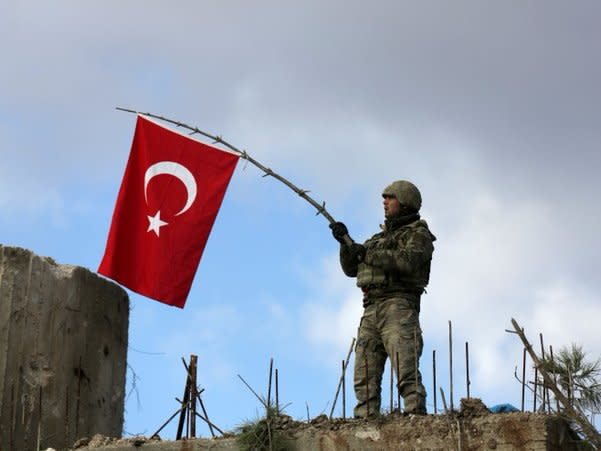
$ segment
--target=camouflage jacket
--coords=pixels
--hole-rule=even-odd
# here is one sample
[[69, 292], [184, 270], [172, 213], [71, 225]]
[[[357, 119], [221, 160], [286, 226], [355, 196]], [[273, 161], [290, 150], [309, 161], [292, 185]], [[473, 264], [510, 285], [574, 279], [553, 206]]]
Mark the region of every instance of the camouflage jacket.
[[342, 245], [340, 251], [340, 258], [342, 269], [348, 277], [357, 277], [357, 285], [366, 292], [373, 289], [382, 290], [386, 292], [403, 291], [420, 294], [429, 282], [430, 265], [434, 248], [433, 243], [436, 239], [430, 231], [426, 222], [415, 215], [415, 220], [407, 223], [402, 217], [398, 220], [386, 221], [383, 231], [375, 235], [364, 243], [366, 250], [365, 259], [361, 262], [353, 261], [348, 246]]

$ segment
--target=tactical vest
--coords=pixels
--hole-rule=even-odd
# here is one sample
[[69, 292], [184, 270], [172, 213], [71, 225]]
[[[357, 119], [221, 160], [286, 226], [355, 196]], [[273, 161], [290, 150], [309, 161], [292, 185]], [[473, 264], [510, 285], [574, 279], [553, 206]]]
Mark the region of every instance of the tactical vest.
[[[373, 264], [359, 263], [357, 273], [357, 285], [364, 290], [374, 288], [420, 292], [427, 286], [429, 279], [431, 257], [433, 248], [430, 240], [428, 249], [423, 249], [423, 258], [412, 260], [408, 266], [409, 272], [400, 272], [391, 268], [384, 268], [378, 264], [377, 259]], [[374, 249], [394, 251], [396, 258], [403, 259], [405, 255], [413, 250], [418, 250], [412, 242], [417, 233], [426, 233], [433, 238], [428, 229], [426, 222], [421, 219], [410, 224], [390, 230], [385, 230], [375, 235], [364, 243], [367, 251]]]

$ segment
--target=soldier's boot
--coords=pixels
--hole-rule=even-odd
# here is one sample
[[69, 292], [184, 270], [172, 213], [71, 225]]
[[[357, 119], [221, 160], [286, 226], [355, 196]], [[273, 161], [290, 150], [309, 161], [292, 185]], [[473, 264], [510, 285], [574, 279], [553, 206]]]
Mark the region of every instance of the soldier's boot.
[[418, 415], [425, 415], [427, 414], [425, 401], [425, 397], [422, 395], [417, 393], [413, 393], [404, 397], [404, 410], [406, 413]]
[[354, 409], [354, 418], [374, 418], [378, 416], [380, 412], [380, 407], [378, 403], [372, 401], [369, 404], [369, 410], [366, 402], [359, 402]]

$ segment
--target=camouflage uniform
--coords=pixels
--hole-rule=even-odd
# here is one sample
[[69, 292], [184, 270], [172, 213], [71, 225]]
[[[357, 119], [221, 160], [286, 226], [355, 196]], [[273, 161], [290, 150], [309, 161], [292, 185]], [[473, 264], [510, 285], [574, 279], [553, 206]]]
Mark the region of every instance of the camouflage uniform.
[[[356, 348], [354, 380], [355, 393], [358, 401], [354, 411], [355, 417], [364, 417], [379, 413], [381, 402], [381, 384], [386, 359], [389, 357], [397, 377], [399, 391], [403, 397], [405, 412], [426, 413], [425, 404], [426, 393], [417, 364], [423, 348], [422, 334], [419, 323], [420, 297], [429, 280], [430, 265], [435, 237], [430, 232], [426, 222], [420, 219], [416, 212], [408, 215], [387, 219], [382, 232], [375, 235], [364, 243], [365, 253], [363, 260], [359, 262], [349, 246], [342, 245], [340, 251], [341, 266], [347, 276], [357, 277], [357, 284], [364, 293], [364, 311], [359, 327]], [[415, 210], [419, 210], [421, 198]]]

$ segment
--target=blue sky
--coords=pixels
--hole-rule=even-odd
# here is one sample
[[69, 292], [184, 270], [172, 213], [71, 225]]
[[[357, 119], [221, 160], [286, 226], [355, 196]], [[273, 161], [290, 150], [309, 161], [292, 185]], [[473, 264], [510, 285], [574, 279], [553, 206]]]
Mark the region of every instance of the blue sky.
[[[131, 143], [135, 116], [114, 110], [118, 105], [169, 116], [221, 135], [326, 203], [331, 214], [348, 225], [354, 239], [362, 241], [377, 231], [382, 218], [380, 190], [395, 179], [411, 179], [421, 188], [424, 200], [423, 214], [437, 238], [429, 292], [421, 301], [425, 346], [422, 365], [426, 386], [431, 393], [431, 355], [438, 351], [438, 381], [447, 393], [447, 321], [454, 321], [455, 402], [464, 395], [463, 346], [470, 341], [472, 393], [489, 405], [508, 401], [519, 406], [520, 387], [512, 377], [523, 351], [517, 338], [504, 332], [514, 316], [535, 341], [540, 331], [554, 348], [578, 341], [595, 359], [601, 352], [596, 323], [581, 318], [599, 318], [600, 185], [601, 99], [598, 20], [601, 9], [597, 1], [484, 3], [475, 1], [378, 2], [366, 11], [364, 2], [180, 2], [173, 4], [152, 1], [56, 2], [7, 1], [0, 4], [0, 230], [3, 244], [24, 247], [62, 262], [96, 269], [102, 255], [112, 212]], [[280, 372], [281, 400], [295, 419], [329, 411], [342, 361], [358, 324], [362, 304], [353, 280], [344, 277], [337, 264], [337, 247], [324, 220], [287, 188], [240, 160], [211, 235], [184, 311], [131, 294], [128, 389], [136, 373], [135, 393], [127, 399], [125, 432], [151, 434], [176, 408], [185, 380], [180, 357], [199, 355], [199, 379], [210, 416], [227, 430], [257, 415], [260, 405], [238, 379], [239, 373], [257, 390], [265, 393], [271, 356]]]

